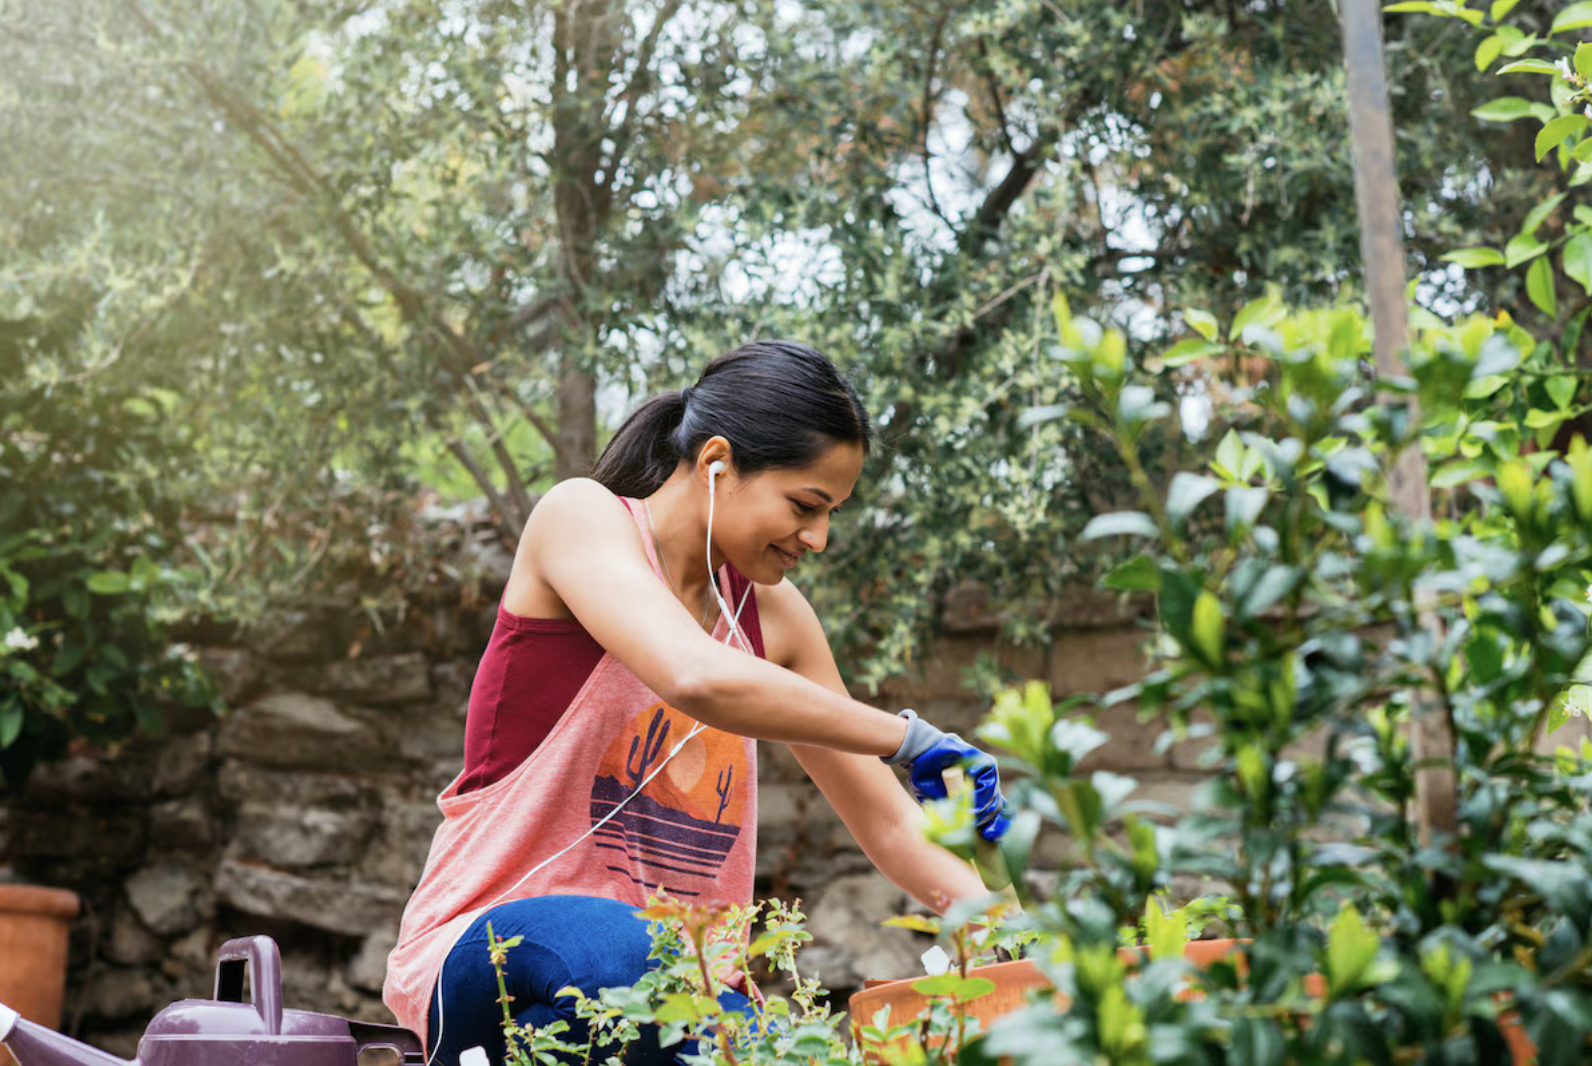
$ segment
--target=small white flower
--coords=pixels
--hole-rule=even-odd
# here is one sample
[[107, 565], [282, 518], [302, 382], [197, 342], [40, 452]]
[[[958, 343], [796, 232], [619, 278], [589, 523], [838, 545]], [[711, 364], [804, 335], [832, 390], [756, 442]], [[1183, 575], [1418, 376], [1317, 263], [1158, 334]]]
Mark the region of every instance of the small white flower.
[[1589, 104], [1582, 110], [1585, 117], [1592, 119], [1592, 104]]
[[1592, 602], [1592, 584], [1589, 584], [1586, 591], [1586, 597], [1588, 602]]
[[1573, 82], [1575, 77], [1569, 57], [1560, 57], [1555, 64], [1559, 70], [1563, 79], [1569, 82]]
[[13, 651], [30, 651], [38, 647], [38, 640], [17, 626], [5, 635], [4, 642], [7, 649]]
[[921, 955], [921, 960], [927, 974], [935, 976], [949, 972], [951, 960], [941, 946], [935, 945]]

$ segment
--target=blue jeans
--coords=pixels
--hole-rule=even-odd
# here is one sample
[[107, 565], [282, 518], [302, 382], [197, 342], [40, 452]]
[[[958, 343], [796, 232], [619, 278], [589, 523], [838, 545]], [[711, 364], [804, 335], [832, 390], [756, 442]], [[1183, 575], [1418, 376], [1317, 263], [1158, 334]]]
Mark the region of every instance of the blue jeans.
[[[588, 1038], [586, 1022], [575, 1017], [573, 997], [556, 997], [557, 990], [572, 985], [593, 998], [604, 988], [629, 987], [657, 963], [648, 959], [651, 943], [646, 921], [634, 915], [635, 906], [604, 898], [583, 896], [544, 896], [496, 905], [477, 919], [456, 942], [447, 957], [432, 997], [428, 1021], [433, 1066], [457, 1066], [461, 1052], [480, 1045], [492, 1066], [504, 1063], [503, 1009], [488, 949], [487, 922], [500, 940], [521, 936], [522, 942], [507, 952], [504, 976], [514, 1018], [521, 1027], [541, 1027], [559, 1019], [570, 1023], [563, 1041], [582, 1047]], [[625, 1056], [629, 1066], [671, 1066], [679, 1055], [695, 1050], [690, 1042], [665, 1049], [658, 1047], [656, 1028], [648, 1026]], [[751, 1014], [750, 1000], [736, 992], [723, 992], [718, 999], [725, 1010]]]

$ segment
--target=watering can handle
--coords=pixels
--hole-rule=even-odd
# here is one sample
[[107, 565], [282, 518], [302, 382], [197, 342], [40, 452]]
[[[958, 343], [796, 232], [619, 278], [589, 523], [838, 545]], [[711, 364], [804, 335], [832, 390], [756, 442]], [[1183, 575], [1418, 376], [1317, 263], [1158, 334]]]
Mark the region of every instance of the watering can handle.
[[217, 1001], [243, 1003], [243, 989], [246, 963], [252, 1001], [264, 1022], [266, 1035], [281, 1035], [283, 1019], [283, 1003], [280, 953], [275, 941], [268, 936], [258, 935], [226, 941], [219, 950], [214, 997]]

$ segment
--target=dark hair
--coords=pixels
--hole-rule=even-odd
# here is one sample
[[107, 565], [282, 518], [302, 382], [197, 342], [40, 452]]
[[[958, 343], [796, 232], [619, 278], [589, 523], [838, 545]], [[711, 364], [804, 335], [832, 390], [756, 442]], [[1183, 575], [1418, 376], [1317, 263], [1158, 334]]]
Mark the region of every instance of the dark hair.
[[802, 344], [778, 340], [749, 342], [712, 360], [692, 387], [651, 397], [628, 417], [597, 460], [591, 476], [619, 496], [649, 497], [673, 474], [681, 460], [694, 460], [703, 444], [717, 434], [730, 442], [734, 469], [745, 476], [770, 468], [802, 467], [816, 460], [824, 449], [836, 443], [858, 443], [866, 454], [871, 442], [871, 424], [855, 390], [824, 355]]

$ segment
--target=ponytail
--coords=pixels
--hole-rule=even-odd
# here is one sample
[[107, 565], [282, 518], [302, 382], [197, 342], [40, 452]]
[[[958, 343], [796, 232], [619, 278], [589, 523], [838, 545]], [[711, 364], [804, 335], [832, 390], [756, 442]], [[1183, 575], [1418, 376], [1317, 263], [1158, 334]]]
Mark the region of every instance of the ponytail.
[[596, 463], [591, 476], [619, 496], [648, 497], [658, 490], [683, 461], [694, 460], [702, 445], [714, 436], [723, 436], [731, 444], [731, 464], [743, 477], [768, 469], [807, 466], [833, 443], [854, 443], [867, 452], [873, 435], [869, 419], [853, 387], [820, 352], [800, 344], [778, 340], [751, 342], [716, 358], [706, 367], [696, 385], [651, 397], [626, 419]]
[[686, 408], [682, 392], [671, 391], [648, 399], [628, 417], [597, 460], [590, 476], [619, 496], [645, 498], [656, 492], [676, 469], [681, 458], [671, 439], [681, 424]]

